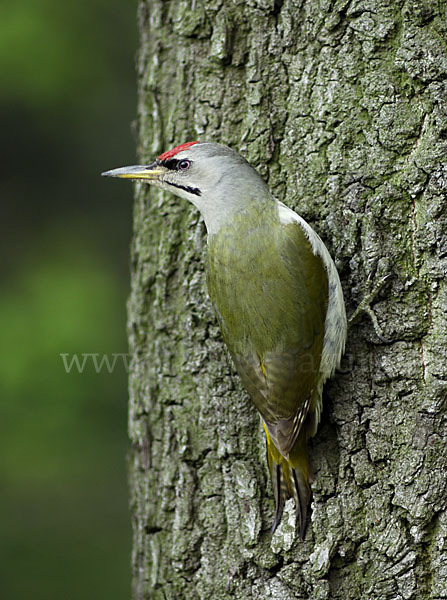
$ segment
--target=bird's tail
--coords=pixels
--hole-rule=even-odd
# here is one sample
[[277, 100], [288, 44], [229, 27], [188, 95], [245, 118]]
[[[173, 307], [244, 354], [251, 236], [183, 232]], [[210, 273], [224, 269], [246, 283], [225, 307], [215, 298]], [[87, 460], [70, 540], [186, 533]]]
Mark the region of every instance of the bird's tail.
[[308, 479], [309, 473], [307, 450], [307, 432], [302, 430], [290, 452], [287, 460], [277, 449], [264, 425], [267, 444], [267, 458], [276, 505], [274, 521], [272, 527], [272, 533], [275, 531], [281, 520], [285, 502], [288, 498], [293, 497], [296, 505], [296, 515], [300, 538], [304, 540], [307, 522], [307, 509], [311, 495]]

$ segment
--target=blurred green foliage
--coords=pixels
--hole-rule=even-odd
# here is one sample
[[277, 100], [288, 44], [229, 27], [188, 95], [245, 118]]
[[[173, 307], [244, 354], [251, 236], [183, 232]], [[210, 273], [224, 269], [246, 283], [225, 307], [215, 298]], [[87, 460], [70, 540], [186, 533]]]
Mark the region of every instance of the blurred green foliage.
[[0, 597], [10, 600], [68, 598], [121, 599], [130, 597], [130, 520], [127, 507], [126, 459], [127, 440], [126, 429], [127, 410], [126, 369], [121, 359], [110, 373], [103, 367], [98, 374], [90, 359], [81, 374], [75, 367], [67, 374], [60, 354], [97, 353], [101, 356], [127, 352], [125, 329], [125, 302], [128, 291], [127, 261], [131, 222], [131, 191], [128, 186], [112, 186], [100, 177], [100, 171], [133, 161], [135, 144], [130, 131], [136, 103], [134, 56], [136, 48], [136, 3], [117, 0], [82, 0], [63, 4], [50, 0], [19, 0], [0, 6], [0, 110], [2, 186], [0, 213], [0, 247], [3, 258], [0, 279], [0, 327], [3, 351], [0, 370]]

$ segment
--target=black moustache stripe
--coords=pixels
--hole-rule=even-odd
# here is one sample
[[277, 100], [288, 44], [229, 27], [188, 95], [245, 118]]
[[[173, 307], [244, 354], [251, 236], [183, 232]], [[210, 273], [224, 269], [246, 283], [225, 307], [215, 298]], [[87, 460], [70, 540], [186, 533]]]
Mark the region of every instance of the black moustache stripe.
[[199, 189], [194, 187], [188, 186], [183, 185], [167, 181], [164, 182], [170, 185], [186, 191], [192, 194], [199, 196], [201, 196], [201, 193]]

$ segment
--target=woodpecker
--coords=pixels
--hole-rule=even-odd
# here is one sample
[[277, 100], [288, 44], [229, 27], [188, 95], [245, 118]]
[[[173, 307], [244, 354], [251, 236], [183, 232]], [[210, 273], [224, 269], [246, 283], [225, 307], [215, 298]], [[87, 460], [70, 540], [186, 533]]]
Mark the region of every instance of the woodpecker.
[[244, 386], [261, 416], [265, 432], [268, 464], [276, 506], [272, 533], [280, 523], [286, 498], [294, 497], [299, 535], [304, 540], [310, 495], [307, 440], [316, 433], [322, 410], [322, 387], [339, 364], [345, 347], [347, 324], [342, 288], [336, 267], [322, 240], [301, 216], [274, 198], [260, 175], [243, 157], [229, 147], [215, 143], [194, 141], [180, 145], [160, 155], [151, 164], [124, 167], [105, 172], [104, 176], [143, 181], [190, 201], [202, 214], [208, 234], [207, 287], [222, 335]]

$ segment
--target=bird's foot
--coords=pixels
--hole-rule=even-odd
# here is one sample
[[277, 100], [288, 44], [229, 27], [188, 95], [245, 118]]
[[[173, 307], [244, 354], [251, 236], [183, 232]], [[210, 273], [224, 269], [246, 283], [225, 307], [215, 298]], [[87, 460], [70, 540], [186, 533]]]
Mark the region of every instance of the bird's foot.
[[348, 324], [350, 326], [357, 320], [362, 313], [366, 313], [371, 319], [376, 335], [383, 343], [388, 344], [392, 342], [385, 337], [383, 331], [378, 322], [377, 317], [370, 305], [390, 276], [390, 272], [388, 274], [378, 280], [369, 293], [367, 293], [359, 304], [354, 312], [349, 319]]

